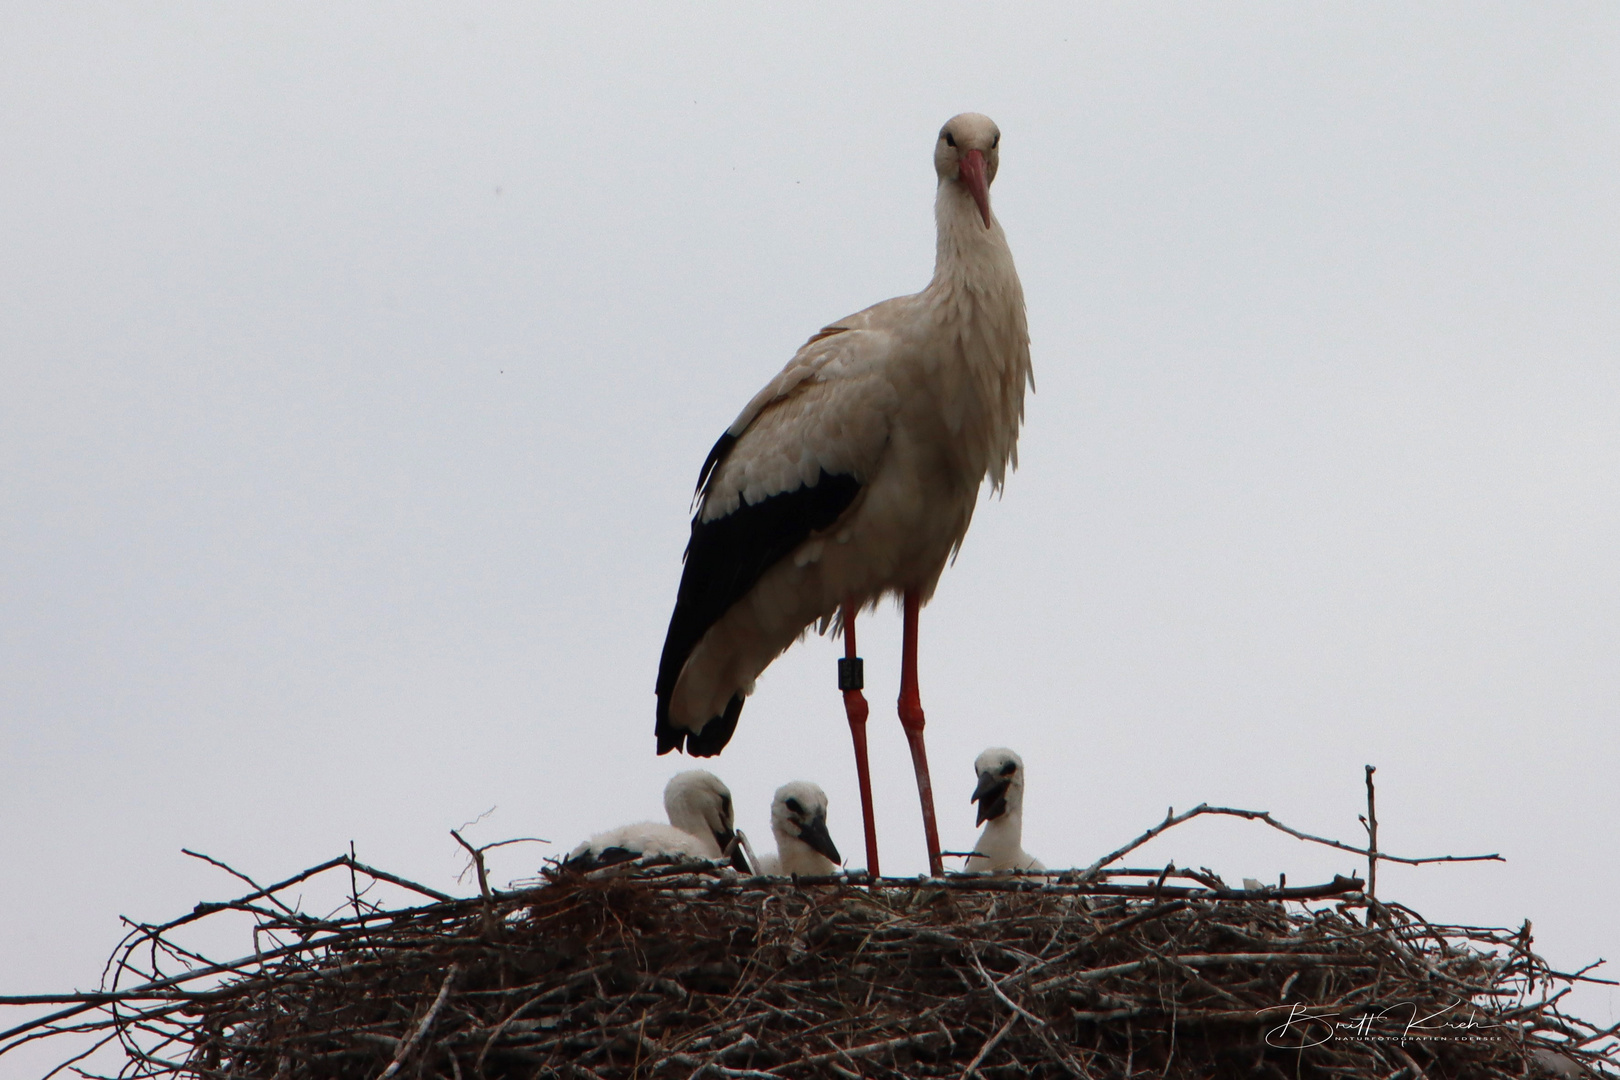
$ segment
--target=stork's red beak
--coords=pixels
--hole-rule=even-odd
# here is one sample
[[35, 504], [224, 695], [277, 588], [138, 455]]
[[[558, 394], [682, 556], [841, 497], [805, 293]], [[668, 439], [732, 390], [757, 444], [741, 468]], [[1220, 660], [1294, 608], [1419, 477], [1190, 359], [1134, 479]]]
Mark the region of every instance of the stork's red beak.
[[959, 179], [971, 194], [981, 212], [986, 228], [991, 227], [986, 166], [982, 152], [976, 149], [970, 149], [962, 156], [959, 166]]

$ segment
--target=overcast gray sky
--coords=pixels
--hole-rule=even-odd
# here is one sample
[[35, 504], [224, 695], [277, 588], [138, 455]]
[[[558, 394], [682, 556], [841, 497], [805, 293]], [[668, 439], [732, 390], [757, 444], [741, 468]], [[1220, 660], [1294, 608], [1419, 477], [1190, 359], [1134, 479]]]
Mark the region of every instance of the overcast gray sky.
[[[1012, 745], [1029, 763], [1027, 847], [1051, 865], [1084, 864], [1177, 808], [1205, 800], [1269, 810], [1301, 828], [1357, 840], [1364, 762], [1377, 764], [1383, 844], [1400, 855], [1502, 851], [1506, 865], [1381, 872], [1382, 889], [1439, 921], [1534, 922], [1540, 947], [1563, 966], [1620, 955], [1620, 787], [1620, 7], [1604, 4], [1057, 6], [622, 8], [608, 16], [530, 5], [7, 5], [0, 24], [0, 994], [93, 985], [125, 915], [157, 921], [235, 892], [235, 882], [179, 853], [187, 845], [274, 879], [356, 846], [362, 859], [447, 889], [463, 863], [446, 831], [481, 815], [475, 839], [538, 834], [556, 844], [503, 849], [497, 876], [518, 878], [593, 830], [660, 814], [662, 782], [690, 760], [654, 757], [652, 677], [679, 574], [692, 482], [712, 440], [810, 332], [838, 316], [925, 284], [933, 260], [931, 140], [952, 113], [986, 111], [1005, 133], [994, 197], [1027, 291], [1037, 387], [1006, 498], [985, 504], [922, 622], [922, 687], [945, 845], [972, 844], [972, 758], [987, 745]], [[717, 770], [736, 792], [742, 826], [762, 838], [774, 787], [803, 777], [829, 790], [834, 838], [859, 863], [859, 811], [831, 641], [812, 637], [768, 670]], [[863, 623], [885, 869], [926, 867], [905, 741], [893, 714], [900, 625], [888, 610]], [[1139, 856], [1262, 878], [1323, 879], [1358, 863], [1234, 821], [1166, 836]], [[1620, 996], [1601, 988], [1577, 995], [1591, 1020], [1620, 1021]]]

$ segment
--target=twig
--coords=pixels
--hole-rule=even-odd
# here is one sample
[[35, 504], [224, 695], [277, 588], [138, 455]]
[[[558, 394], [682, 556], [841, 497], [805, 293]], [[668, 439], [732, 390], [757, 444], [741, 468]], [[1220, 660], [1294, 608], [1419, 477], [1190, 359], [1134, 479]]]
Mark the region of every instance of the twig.
[[485, 851], [514, 844], [529, 843], [538, 843], [550, 846], [553, 842], [545, 838], [533, 837], [518, 837], [485, 844], [480, 846], [480, 850]]
[[295, 915], [295, 911], [274, 895], [273, 891], [265, 891], [256, 881], [225, 863], [208, 855], [187, 849], [182, 847], [182, 854], [201, 860], [223, 870], [233, 876], [246, 883], [289, 915]]
[[345, 857], [345, 861], [351, 864], [356, 869], [376, 879], [386, 881], [441, 902], [452, 902], [457, 898], [408, 879], [385, 872], [358, 861]]
[[998, 1046], [1021, 1016], [1019, 1012], [1013, 1012], [1005, 1023], [985, 1042], [976, 1055], [962, 1073], [960, 1080], [971, 1080], [979, 1066], [994, 1049]]
[[843, 1057], [867, 1057], [911, 1045], [924, 1045], [938, 1038], [937, 1032], [929, 1031], [890, 1039], [794, 1060], [778, 1067], [817, 1065]]
[[[1045, 880], [1041, 874], [990, 878], [982, 875], [950, 876], [943, 878], [880, 878], [872, 882], [850, 880], [838, 874], [821, 877], [800, 876], [793, 880], [793, 887], [803, 890], [821, 887], [849, 887], [868, 884], [881, 890], [957, 891], [967, 893], [1020, 893], [1034, 895], [1067, 896], [1153, 897], [1153, 885], [1121, 885], [1104, 882], [1066, 881], [1062, 878], [1079, 873], [1069, 870], [1056, 880]], [[1340, 877], [1321, 885], [1247, 890], [1211, 885], [1197, 888], [1165, 885], [1158, 890], [1163, 896], [1219, 900], [1300, 900], [1323, 899], [1361, 891], [1361, 879]], [[707, 891], [715, 895], [749, 890], [780, 887], [784, 884], [780, 879], [759, 878], [734, 881], [713, 880]]]
[[473, 846], [462, 837], [457, 830], [451, 829], [450, 834], [471, 856], [476, 873], [481, 895], [487, 904], [492, 898], [491, 891], [488, 883], [482, 849]]
[[389, 1080], [397, 1074], [403, 1063], [418, 1043], [422, 1040], [433, 1024], [448, 998], [453, 984], [460, 971], [459, 964], [452, 963], [449, 967], [435, 999], [428, 1011], [407, 1039], [403, 1041], [395, 1052], [393, 1060], [378, 1076], [377, 1080]]
[[[1016, 1015], [1021, 1016], [1029, 1023], [1051, 1056], [1074, 1076], [1086, 1076], [1086, 1071], [1064, 1050], [1061, 1040], [1055, 1037], [1047, 1022], [1032, 1014], [1012, 1000], [1003, 990], [1001, 985], [991, 977], [980, 961], [976, 951], [970, 950], [967, 955], [992, 993]], [[1023, 972], [1015, 972], [1009, 979], [1015, 978]]]
[[1044, 1029], [1048, 1027], [1045, 1021], [1030, 1014], [1008, 996], [988, 973], [975, 953], [970, 951], [968, 957], [992, 994], [1013, 1012], [1032, 1024]]
[[[1145, 832], [1134, 840], [1093, 863], [1075, 876], [1082, 881], [1093, 879], [1103, 867], [1145, 844], [1168, 829], [1202, 815], [1224, 815], [1262, 822], [1296, 838], [1368, 857], [1369, 850], [1300, 831], [1278, 821], [1267, 812], [1201, 804], [1179, 816], [1170, 808], [1164, 821]], [[1504, 861], [1499, 854], [1412, 858], [1395, 856], [1380, 852], [1376, 855], [1381, 860], [1413, 865], [1449, 862]]]
[[1366, 892], [1370, 901], [1376, 901], [1376, 878], [1377, 862], [1379, 857], [1377, 832], [1378, 826], [1375, 809], [1375, 793], [1373, 775], [1376, 771], [1375, 766], [1369, 764], [1364, 767], [1367, 796], [1367, 815], [1361, 819], [1368, 836], [1368, 847], [1366, 852], [1368, 860], [1368, 875]]
[[1173, 862], [1167, 863], [1164, 869], [1158, 876], [1155, 882], [1152, 893], [1150, 898], [1152, 903], [1157, 904], [1166, 878], [1175, 870]]

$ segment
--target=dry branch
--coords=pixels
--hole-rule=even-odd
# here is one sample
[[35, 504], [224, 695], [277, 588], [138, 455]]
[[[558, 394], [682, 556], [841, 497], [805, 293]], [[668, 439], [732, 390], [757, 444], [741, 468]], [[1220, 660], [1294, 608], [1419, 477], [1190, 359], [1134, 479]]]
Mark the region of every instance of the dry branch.
[[[1504, 861], [1499, 854], [1456, 856], [1435, 856], [1418, 858], [1394, 856], [1303, 832], [1278, 821], [1268, 812], [1226, 807], [1212, 807], [1207, 804], [1200, 805], [1178, 816], [1171, 807], [1164, 821], [1150, 829], [1129, 843], [1098, 860], [1081, 872], [1081, 877], [1091, 877], [1103, 868], [1173, 827], [1203, 815], [1222, 815], [1263, 822], [1271, 827], [1301, 840], [1381, 860], [1412, 865], [1452, 862]], [[1368, 778], [1370, 792], [1370, 771]]]

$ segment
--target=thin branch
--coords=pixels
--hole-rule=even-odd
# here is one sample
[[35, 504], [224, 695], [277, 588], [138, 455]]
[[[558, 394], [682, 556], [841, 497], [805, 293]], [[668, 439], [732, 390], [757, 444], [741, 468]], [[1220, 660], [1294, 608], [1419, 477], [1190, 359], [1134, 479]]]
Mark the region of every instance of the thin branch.
[[1003, 1040], [1022, 1015], [1017, 1012], [1013, 1012], [1008, 1019], [983, 1045], [977, 1054], [962, 1073], [961, 1080], [971, 1080], [976, 1071], [985, 1059]]
[[451, 902], [458, 899], [449, 895], [416, 882], [377, 869], [359, 861], [344, 857], [338, 864], [348, 863], [354, 868], [379, 880], [386, 881], [441, 902]]
[[[1102, 868], [1145, 844], [1167, 830], [1201, 815], [1225, 815], [1263, 822], [1298, 839], [1365, 856], [1372, 854], [1369, 850], [1297, 830], [1273, 818], [1269, 812], [1200, 804], [1191, 810], [1177, 816], [1171, 807], [1163, 821], [1129, 843], [1098, 860], [1076, 875], [1081, 881], [1095, 877]], [[1395, 856], [1380, 852], [1376, 855], [1381, 860], [1412, 865], [1449, 862], [1506, 861], [1498, 854], [1412, 858]]]
[[547, 839], [535, 837], [518, 837], [486, 844], [480, 846], [480, 850], [486, 851], [509, 845], [524, 843], [538, 843], [550, 846], [553, 842]]
[[1376, 900], [1376, 880], [1377, 862], [1379, 858], [1378, 843], [1378, 825], [1375, 808], [1375, 791], [1373, 777], [1375, 766], [1369, 764], [1364, 767], [1367, 796], [1367, 815], [1362, 820], [1368, 836], [1367, 856], [1368, 860], [1368, 882], [1366, 892], [1370, 900]]
[[221, 861], [205, 854], [182, 848], [182, 854], [208, 863], [222, 870], [244, 882], [270, 901], [283, 909], [288, 915], [296, 915], [295, 911], [274, 895], [274, 890], [266, 891], [253, 879]]
[[476, 873], [481, 895], [486, 903], [491, 899], [491, 892], [488, 882], [482, 848], [475, 847], [463, 838], [457, 830], [451, 829], [450, 834], [471, 856], [472, 866], [476, 869]]
[[378, 1077], [378, 1080], [389, 1080], [398, 1073], [403, 1063], [431, 1028], [448, 998], [455, 980], [460, 973], [460, 965], [452, 963], [449, 967], [435, 999], [428, 1011], [407, 1039], [403, 1041], [395, 1053], [393, 1060]]

